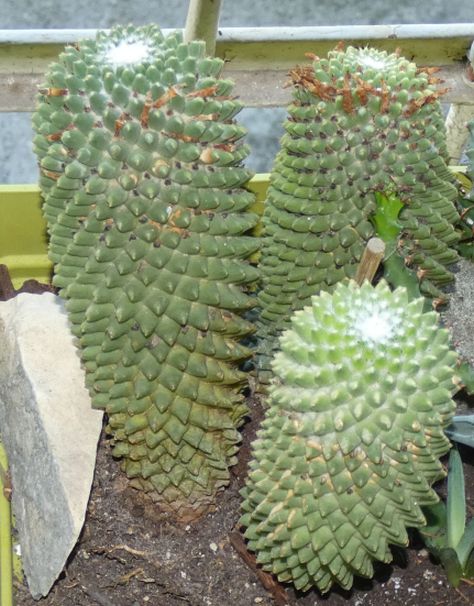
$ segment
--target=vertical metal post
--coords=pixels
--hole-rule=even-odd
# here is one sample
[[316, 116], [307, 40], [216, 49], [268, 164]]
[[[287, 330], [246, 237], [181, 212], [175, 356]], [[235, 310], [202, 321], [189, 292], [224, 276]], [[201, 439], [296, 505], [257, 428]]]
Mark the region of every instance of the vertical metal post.
[[194, 40], [201, 40], [205, 41], [207, 54], [213, 56], [215, 52], [216, 39], [220, 10], [221, 4], [221, 0], [190, 0], [186, 22], [184, 36], [185, 43]]
[[6, 453], [2, 444], [0, 442], [0, 474], [1, 478], [0, 485], [0, 606], [12, 606], [13, 599], [12, 576], [12, 550], [11, 527], [11, 514], [8, 476], [7, 472], [8, 466]]

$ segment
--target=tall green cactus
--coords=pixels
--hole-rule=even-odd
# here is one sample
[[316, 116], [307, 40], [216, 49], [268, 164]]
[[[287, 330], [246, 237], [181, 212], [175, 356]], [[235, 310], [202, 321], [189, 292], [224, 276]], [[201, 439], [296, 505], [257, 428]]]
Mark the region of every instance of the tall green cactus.
[[430, 485], [446, 473], [438, 459], [451, 447], [443, 431], [456, 410], [453, 402], [455, 353], [449, 348], [449, 331], [439, 328], [437, 312], [422, 313], [423, 297], [409, 301], [404, 287], [392, 292], [383, 280], [374, 288], [367, 282], [360, 288], [352, 281], [337, 286], [333, 293], [313, 297], [311, 305], [294, 314], [290, 328], [280, 338], [281, 351], [275, 357], [273, 365], [276, 380], [270, 389], [270, 405], [253, 446], [254, 458], [243, 494], [242, 519], [249, 548], [257, 553], [257, 562], [284, 581], [291, 581], [301, 590], [316, 586], [325, 593], [335, 581], [345, 588], [351, 588], [354, 574], [369, 577], [373, 574], [373, 560], [388, 562], [392, 559], [389, 544], [407, 545], [406, 527], [419, 527], [426, 523], [420, 506], [439, 500]]
[[178, 33], [164, 37], [157, 26], [119, 28], [67, 48], [50, 68], [33, 120], [50, 241], [50, 255], [55, 264], [54, 284], [60, 287], [80, 348], [94, 407], [106, 410], [114, 440], [114, 455], [123, 457], [123, 468], [135, 484], [185, 519], [201, 514], [212, 503], [216, 493], [230, 481], [228, 467], [236, 462], [238, 427], [247, 410], [241, 392], [246, 380], [236, 365], [251, 353], [237, 342], [254, 328], [239, 315], [254, 304], [244, 290], [257, 279], [257, 271], [246, 260], [259, 247], [255, 239], [244, 234], [256, 224], [256, 216], [247, 210], [254, 197], [242, 187], [250, 175], [241, 165], [249, 150], [240, 142], [246, 131], [233, 120], [242, 105], [230, 96], [233, 83], [218, 78], [224, 62], [205, 56], [204, 42], [183, 43]]
[[343, 279], [353, 277], [367, 240], [376, 233], [371, 219], [376, 209], [375, 193], [398, 197], [404, 205], [399, 217], [401, 230], [396, 249], [389, 252], [400, 256], [419, 278], [421, 291], [432, 297], [445, 299], [441, 288], [454, 278], [448, 267], [458, 259], [452, 246], [459, 239], [452, 225], [459, 218], [454, 205], [457, 191], [447, 165], [444, 122], [433, 75], [398, 55], [367, 48], [359, 49], [350, 47], [346, 50], [335, 49], [324, 59], [314, 58], [312, 66], [295, 68], [291, 73], [295, 89], [279, 152], [273, 168], [264, 215], [264, 236], [261, 260], [263, 286], [259, 296], [261, 312], [259, 333], [264, 342], [260, 352], [261, 380], [267, 381], [265, 376], [278, 334], [288, 324], [291, 313], [309, 303], [311, 296], [321, 291], [330, 291]]

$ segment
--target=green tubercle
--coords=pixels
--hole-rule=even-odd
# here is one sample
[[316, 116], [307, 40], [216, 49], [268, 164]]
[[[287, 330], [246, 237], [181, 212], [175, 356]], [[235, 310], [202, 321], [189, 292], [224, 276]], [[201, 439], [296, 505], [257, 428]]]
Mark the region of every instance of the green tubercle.
[[448, 331], [439, 327], [436, 312], [423, 313], [423, 298], [409, 300], [406, 289], [400, 287], [392, 293], [384, 280], [375, 287], [366, 282], [360, 287], [352, 281], [337, 285], [332, 294], [324, 293], [312, 298], [311, 305], [295, 313], [290, 326], [280, 337], [280, 349], [273, 361], [274, 381], [269, 391], [269, 408], [253, 446], [253, 459], [243, 497], [241, 524], [246, 528], [249, 549], [255, 552], [263, 569], [275, 573], [280, 581], [292, 581], [300, 591], [315, 586], [325, 593], [335, 582], [347, 589], [352, 586], [354, 575], [369, 577], [373, 574], [373, 560], [391, 562], [390, 544], [404, 545], [408, 544], [407, 527], [420, 527], [426, 523], [420, 506], [436, 502], [438, 498], [430, 486], [445, 474], [439, 458], [449, 450], [450, 444], [443, 431], [452, 418], [455, 408], [453, 400], [456, 356], [450, 348]]
[[255, 304], [246, 291], [259, 275], [247, 260], [258, 247], [257, 240], [247, 235], [258, 219], [248, 209], [254, 198], [243, 186], [250, 176], [242, 164], [249, 151], [242, 139], [246, 131], [233, 119], [242, 106], [232, 95], [232, 82], [218, 78], [224, 62], [205, 56], [204, 42], [183, 43], [180, 32], [164, 36], [157, 26], [117, 28], [65, 49], [48, 73], [33, 120], [50, 242], [50, 256], [55, 264], [54, 283], [61, 289], [80, 350], [94, 407], [106, 410], [117, 456], [134, 485], [146, 490], [165, 508], [173, 510], [183, 519], [195, 518], [213, 504], [216, 495], [229, 481], [229, 467], [235, 463], [240, 437], [237, 429], [247, 411], [242, 390], [247, 382], [237, 365], [251, 353], [238, 342], [253, 330], [252, 325], [240, 316]]

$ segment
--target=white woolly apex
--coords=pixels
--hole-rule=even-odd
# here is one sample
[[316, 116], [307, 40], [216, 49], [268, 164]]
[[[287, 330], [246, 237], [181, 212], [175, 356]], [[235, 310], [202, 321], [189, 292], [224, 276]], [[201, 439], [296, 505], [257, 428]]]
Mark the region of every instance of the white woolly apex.
[[120, 41], [117, 45], [110, 46], [104, 53], [104, 60], [115, 67], [133, 64], [139, 64], [146, 60], [150, 54], [150, 47], [146, 42], [139, 40], [125, 40]]
[[372, 56], [368, 54], [360, 54], [359, 59], [359, 63], [364, 66], [370, 68], [377, 69], [375, 70], [380, 70], [384, 68], [388, 65], [386, 58], [376, 57]]
[[373, 345], [386, 343], [399, 334], [399, 329], [401, 328], [402, 320], [399, 313], [395, 310], [388, 309], [385, 305], [380, 305], [374, 303], [358, 309], [351, 315], [350, 330], [358, 339]]

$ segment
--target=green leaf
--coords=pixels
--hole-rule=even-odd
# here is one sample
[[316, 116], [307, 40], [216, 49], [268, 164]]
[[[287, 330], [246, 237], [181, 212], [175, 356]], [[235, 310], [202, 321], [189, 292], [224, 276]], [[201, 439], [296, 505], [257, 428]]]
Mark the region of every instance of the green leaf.
[[[420, 298], [423, 296], [420, 291], [419, 282], [415, 273], [407, 267], [403, 258], [397, 253], [397, 252], [393, 252], [387, 255], [383, 262], [384, 268], [384, 275], [387, 281], [394, 287], [402, 286], [406, 288], [408, 296], [410, 300]], [[430, 305], [427, 300], [425, 307], [425, 311], [427, 311]]]
[[473, 554], [474, 548], [474, 519], [472, 519], [468, 525], [456, 549], [460, 563], [464, 572], [465, 569], [470, 556]]
[[384, 276], [389, 283], [395, 287], [401, 286], [406, 287], [410, 300], [422, 297], [419, 287], [419, 282], [415, 273], [406, 266], [404, 258], [397, 253], [397, 241], [401, 231], [402, 225], [398, 221], [399, 214], [404, 205], [395, 193], [389, 193], [375, 192], [376, 212], [371, 216], [371, 220], [374, 225], [376, 231], [376, 235], [384, 241], [386, 245], [386, 254], [383, 262], [384, 268]]
[[[470, 191], [472, 187], [472, 182], [466, 174], [462, 172], [458, 171], [457, 171], [453, 173], [455, 177], [458, 181], [461, 186], [467, 191]], [[467, 197], [464, 201], [464, 202], [468, 203], [468, 201]]]
[[442, 564], [445, 569], [447, 577], [449, 581], [454, 587], [458, 586], [463, 575], [463, 572], [460, 564], [455, 550], [450, 548], [445, 548], [441, 550], [440, 559]]
[[463, 576], [468, 579], [474, 579], [474, 549], [470, 554], [464, 567]]
[[[472, 199], [465, 197], [459, 197], [457, 203], [457, 207], [460, 217], [457, 223], [457, 226], [461, 239], [455, 246], [459, 253], [464, 257], [468, 259], [474, 259], [474, 234], [473, 230], [474, 214], [474, 205]], [[464, 175], [457, 175], [458, 180], [460, 181], [462, 186], [466, 191], [470, 191], [469, 196], [472, 196], [472, 182]]]
[[[465, 258], [470, 260], [474, 260], [474, 243], [472, 242], [467, 242], [465, 243], [459, 243], [456, 247], [461, 256]], [[473, 393], [472, 391], [469, 393]]]
[[448, 479], [447, 514], [447, 547], [455, 549], [459, 543], [464, 533], [466, 520], [465, 505], [465, 495], [464, 478], [461, 458], [457, 449], [453, 448], [450, 453]]
[[474, 448], [474, 415], [455, 415], [452, 422], [445, 430], [446, 435], [452, 440]]
[[432, 505], [424, 506], [422, 509], [426, 519], [427, 524], [423, 527], [418, 529], [423, 539], [426, 546], [436, 557], [440, 558], [440, 552], [446, 545], [446, 519], [447, 515], [446, 510], [446, 506], [444, 502], [441, 501]]
[[393, 193], [389, 193], [375, 192], [375, 198], [377, 209], [372, 217], [372, 221], [375, 227], [378, 236], [387, 243], [394, 241], [398, 236], [401, 230], [402, 226], [397, 220], [400, 212], [404, 205], [402, 201]]
[[462, 362], [457, 369], [457, 373], [460, 375], [461, 381], [464, 386], [464, 388], [468, 394], [473, 395], [474, 393], [474, 369], [471, 365], [466, 362]]

